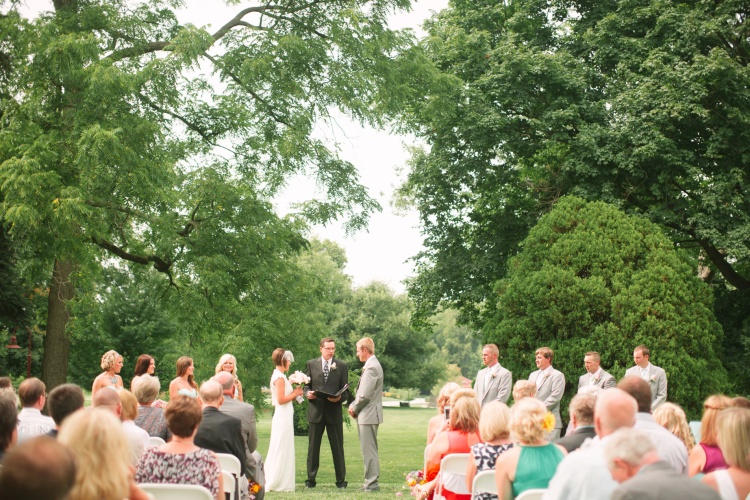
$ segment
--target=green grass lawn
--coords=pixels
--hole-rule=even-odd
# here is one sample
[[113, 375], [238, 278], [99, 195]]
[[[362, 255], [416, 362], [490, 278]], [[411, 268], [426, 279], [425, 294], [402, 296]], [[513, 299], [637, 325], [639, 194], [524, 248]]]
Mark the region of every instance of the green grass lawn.
[[[384, 422], [379, 428], [378, 439], [381, 474], [379, 479], [380, 493], [366, 493], [358, 491], [364, 481], [364, 468], [355, 424], [350, 428], [344, 427], [344, 442], [347, 473], [348, 489], [340, 490], [335, 487], [335, 477], [331, 452], [325, 435], [321, 446], [320, 468], [315, 489], [306, 489], [304, 483], [306, 476], [306, 460], [308, 445], [308, 436], [295, 436], [296, 474], [296, 493], [268, 493], [267, 498], [289, 499], [301, 496], [305, 498], [322, 498], [332, 496], [343, 499], [358, 499], [393, 498], [399, 492], [408, 498], [409, 492], [403, 487], [405, 483], [405, 473], [422, 467], [428, 420], [435, 415], [436, 409], [384, 408]], [[271, 422], [271, 411], [263, 411], [257, 426], [259, 442], [258, 450], [265, 458], [269, 442]]]

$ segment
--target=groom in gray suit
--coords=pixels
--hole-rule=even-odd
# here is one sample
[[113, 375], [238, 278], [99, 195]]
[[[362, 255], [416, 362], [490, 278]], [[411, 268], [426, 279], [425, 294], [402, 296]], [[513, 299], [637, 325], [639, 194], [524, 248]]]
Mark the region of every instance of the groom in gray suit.
[[634, 351], [634, 361], [636, 366], [629, 368], [625, 373], [625, 377], [633, 375], [638, 376], [648, 382], [651, 390], [651, 411], [655, 410], [657, 407], [666, 402], [667, 398], [667, 379], [665, 371], [661, 368], [650, 363], [650, 351], [645, 345], [638, 345]]
[[616, 385], [616, 381], [612, 375], [600, 368], [600, 356], [598, 352], [592, 351], [586, 353], [584, 357], [584, 363], [587, 373], [583, 375], [579, 378], [578, 391], [585, 387], [595, 386], [603, 389], [614, 388]]
[[482, 354], [482, 360], [486, 367], [478, 372], [474, 387], [479, 403], [483, 406], [491, 401], [496, 400], [506, 404], [511, 392], [512, 382], [511, 372], [503, 367], [498, 363], [499, 349], [495, 344], [488, 344], [483, 347]]
[[382, 395], [383, 389], [383, 369], [374, 354], [374, 343], [371, 338], [365, 337], [358, 341], [356, 345], [358, 359], [364, 363], [360, 380], [358, 384], [355, 398], [348, 408], [349, 415], [357, 420], [361, 449], [364, 461], [365, 475], [365, 480], [362, 491], [378, 491], [379, 463], [377, 437], [378, 427], [383, 421]]
[[529, 377], [530, 381], [535, 382], [537, 389], [536, 398], [544, 403], [547, 408], [555, 417], [555, 427], [549, 437], [552, 440], [559, 438], [562, 427], [562, 421], [560, 411], [560, 403], [564, 392], [565, 384], [565, 378], [563, 373], [553, 368], [551, 364], [553, 359], [554, 353], [549, 347], [543, 347], [536, 350], [535, 355], [535, 360], [538, 370], [531, 373]]

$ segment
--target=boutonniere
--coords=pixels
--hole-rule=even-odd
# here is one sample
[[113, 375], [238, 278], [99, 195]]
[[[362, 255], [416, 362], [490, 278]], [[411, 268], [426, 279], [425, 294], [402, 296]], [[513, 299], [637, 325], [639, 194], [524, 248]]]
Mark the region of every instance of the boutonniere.
[[550, 375], [545, 373], [543, 377], [544, 380], [546, 380], [549, 376]]
[[332, 362], [330, 366], [330, 369], [333, 371], [337, 369], [336, 363], [334, 362]]
[[491, 378], [494, 379], [497, 375], [497, 373], [496, 372], [492, 372], [491, 374]]
[[652, 375], [650, 378], [651, 381], [656, 381], [656, 375]]
[[600, 377], [596, 376], [598, 377], [594, 377], [594, 382], [598, 382], [600, 379]]

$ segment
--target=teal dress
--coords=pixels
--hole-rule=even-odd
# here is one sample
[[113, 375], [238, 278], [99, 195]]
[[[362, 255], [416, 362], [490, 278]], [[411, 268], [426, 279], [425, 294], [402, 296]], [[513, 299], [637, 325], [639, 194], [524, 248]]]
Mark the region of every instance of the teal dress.
[[518, 461], [515, 478], [512, 484], [513, 495], [516, 497], [526, 490], [538, 488], [547, 488], [550, 481], [556, 471], [558, 464], [563, 460], [564, 456], [563, 452], [554, 444], [550, 443], [543, 446], [521, 446], [521, 452]]

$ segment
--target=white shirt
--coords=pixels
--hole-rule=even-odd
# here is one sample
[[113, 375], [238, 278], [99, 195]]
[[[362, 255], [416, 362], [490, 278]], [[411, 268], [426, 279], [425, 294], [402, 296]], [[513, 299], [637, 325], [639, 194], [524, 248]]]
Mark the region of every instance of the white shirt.
[[544, 500], [560, 499], [581, 500], [593, 500], [608, 499], [619, 484], [612, 477], [604, 457], [604, 449], [608, 436], [601, 439], [597, 436], [586, 441], [582, 447], [566, 456], [558, 466], [555, 474], [549, 483], [547, 491], [544, 496]]
[[23, 408], [18, 415], [18, 443], [34, 437], [46, 434], [55, 428], [55, 423], [51, 417], [42, 415], [40, 410], [33, 408]]
[[650, 370], [651, 366], [650, 361], [646, 367], [647, 368], [640, 368], [639, 366], [640, 374], [641, 378], [647, 382], [650, 382]]
[[687, 474], [688, 456], [686, 447], [682, 441], [667, 430], [655, 422], [650, 413], [642, 413], [640, 412], [636, 414], [636, 423], [634, 428], [646, 432], [650, 437], [658, 452], [660, 458], [671, 465], [678, 472], [682, 474]]
[[601, 377], [602, 367], [598, 368], [596, 372], [592, 373], [589, 374], [589, 384], [594, 384], [596, 380], [597, 380]]
[[552, 368], [552, 364], [546, 368], [542, 370], [539, 370], [540, 372], [535, 381], [538, 390], [541, 386], [545, 378], [551, 373]]
[[133, 420], [122, 421], [123, 429], [127, 437], [131, 454], [131, 463], [136, 466], [145, 450], [150, 447], [150, 443], [149, 434], [143, 429], [137, 426]]
[[325, 372], [325, 367], [326, 363], [328, 363], [329, 369], [329, 373], [330, 375], [330, 370], [332, 370], [333, 358], [327, 361], [323, 358], [321, 356], [321, 366], [324, 372]]

